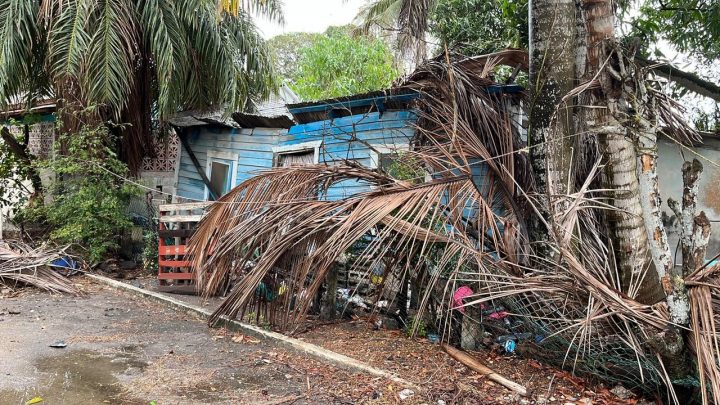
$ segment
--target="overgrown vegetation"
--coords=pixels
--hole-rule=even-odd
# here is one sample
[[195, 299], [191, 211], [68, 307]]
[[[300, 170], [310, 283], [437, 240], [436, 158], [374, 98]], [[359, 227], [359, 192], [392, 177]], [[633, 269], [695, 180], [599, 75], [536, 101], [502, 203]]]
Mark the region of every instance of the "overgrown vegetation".
[[283, 35], [270, 41], [275, 63], [281, 73], [284, 73], [286, 82], [299, 97], [305, 100], [317, 100], [367, 92], [387, 88], [399, 74], [399, 70], [395, 67], [394, 57], [388, 46], [380, 39], [362, 37], [356, 38], [351, 36], [348, 27], [331, 27], [323, 34], [296, 33]]
[[28, 223], [45, 224], [49, 229], [49, 238], [59, 244], [73, 244], [90, 263], [97, 263], [101, 261], [110, 253], [118, 249], [121, 235], [131, 227], [132, 223], [125, 211], [131, 198], [138, 195], [139, 191], [136, 187], [130, 185], [117, 176], [127, 176], [129, 172], [127, 165], [119, 159], [114, 148], [118, 139], [107, 124], [99, 126], [82, 126], [78, 132], [61, 134], [57, 140], [55, 157], [39, 164], [54, 174], [54, 178], [50, 183], [48, 189], [52, 197], [44, 204], [38, 202], [20, 210], [16, 220]]
[[480, 55], [497, 51], [508, 47], [517, 48], [527, 48], [528, 40], [528, 4], [526, 0], [517, 1], [503, 0], [438, 0], [429, 17], [429, 32], [439, 39], [442, 44], [446, 44], [451, 48], [466, 55]]

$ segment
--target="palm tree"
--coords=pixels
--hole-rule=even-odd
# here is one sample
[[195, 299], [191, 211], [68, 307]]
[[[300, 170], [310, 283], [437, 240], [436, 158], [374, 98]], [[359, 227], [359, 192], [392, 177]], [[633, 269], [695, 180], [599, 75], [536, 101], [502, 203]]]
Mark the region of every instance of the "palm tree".
[[[54, 96], [64, 109], [91, 111], [100, 119], [129, 124], [122, 129], [122, 154], [132, 170], [137, 167], [151, 138], [151, 117], [163, 122], [180, 110], [214, 108], [224, 106], [235, 110], [244, 108], [249, 100], [266, 98], [276, 85], [268, 51], [251, 18], [250, 13], [267, 16], [278, 21], [282, 19], [279, 1], [275, 0], [0, 0], [0, 108], [18, 102], [18, 95], [28, 107], [37, 98]], [[72, 128], [71, 115], [64, 114], [61, 118], [66, 128]]]
[[428, 29], [428, 18], [437, 0], [369, 0], [365, 6], [361, 9], [356, 18], [359, 23], [360, 31], [365, 34], [377, 28], [386, 31], [392, 31], [397, 39], [396, 49], [402, 61], [409, 55], [413, 56], [415, 64], [422, 62], [426, 57], [427, 50], [425, 36]]

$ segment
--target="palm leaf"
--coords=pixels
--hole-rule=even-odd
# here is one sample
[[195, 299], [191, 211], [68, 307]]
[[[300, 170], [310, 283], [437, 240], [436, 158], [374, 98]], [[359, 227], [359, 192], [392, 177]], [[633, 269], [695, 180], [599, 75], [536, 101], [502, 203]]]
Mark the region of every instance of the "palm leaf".
[[88, 98], [94, 102], [114, 107], [113, 111], [117, 120], [127, 104], [133, 85], [134, 66], [138, 53], [138, 45], [136, 35], [137, 30], [135, 26], [135, 11], [126, 0], [99, 0], [93, 15], [93, 25], [95, 29], [89, 44], [86, 65], [86, 72], [83, 76], [83, 82]]
[[18, 102], [11, 99], [27, 89], [33, 67], [32, 58], [38, 32], [37, 22], [36, 18], [38, 11], [39, 2], [31, 0], [0, 0], [0, 21], [3, 25], [0, 29], [0, 106], [4, 106], [11, 102]]
[[94, 4], [94, 0], [48, 0], [43, 6], [45, 11], [43, 15], [48, 28], [48, 45], [47, 64], [50, 75], [56, 83], [68, 80], [76, 80], [80, 78], [81, 74], [82, 63], [87, 52], [91, 37], [88, 27], [88, 21]]

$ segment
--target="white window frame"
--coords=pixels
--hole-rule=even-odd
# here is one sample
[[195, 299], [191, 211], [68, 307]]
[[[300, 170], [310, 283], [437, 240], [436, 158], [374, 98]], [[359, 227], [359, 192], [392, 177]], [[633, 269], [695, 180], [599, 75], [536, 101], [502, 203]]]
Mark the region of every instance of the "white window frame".
[[[206, 167], [205, 172], [208, 179], [212, 178], [211, 177], [212, 159], [219, 159], [231, 161], [232, 165], [229, 169], [231, 173], [231, 189], [236, 187], [239, 158], [238, 154], [226, 151], [212, 150], [208, 150], [206, 153]], [[204, 190], [204, 200], [208, 201], [210, 196], [208, 185], [205, 185]]]
[[294, 144], [290, 145], [274, 146], [272, 148], [273, 153], [274, 157], [273, 165], [276, 166], [279, 160], [279, 155], [284, 154], [288, 154], [295, 153], [312, 150], [314, 151], [313, 164], [319, 164], [320, 148], [322, 145], [323, 140], [318, 140], [316, 141], [311, 141]]
[[379, 168], [380, 154], [386, 154], [402, 152], [410, 152], [410, 145], [407, 143], [401, 143], [399, 144], [394, 144], [372, 145], [373, 149], [370, 150], [370, 168], [375, 169]]

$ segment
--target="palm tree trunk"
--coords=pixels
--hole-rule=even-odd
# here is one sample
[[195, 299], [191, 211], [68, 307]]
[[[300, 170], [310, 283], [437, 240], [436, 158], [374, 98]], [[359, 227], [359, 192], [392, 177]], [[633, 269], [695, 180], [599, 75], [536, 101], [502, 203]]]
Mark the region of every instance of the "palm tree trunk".
[[[572, 191], [568, 180], [571, 169], [573, 146], [572, 106], [565, 103], [558, 109], [564, 98], [575, 86], [575, 65], [574, 46], [576, 37], [575, 0], [531, 0], [529, 5], [530, 19], [530, 63], [529, 76], [531, 87], [529, 143], [535, 176], [542, 207], [546, 205], [551, 212], [562, 212], [563, 199], [555, 198]], [[531, 225], [535, 240], [547, 240], [547, 230], [538, 223]], [[547, 195], [548, 199], [544, 201], [543, 194]]]
[[[607, 189], [611, 190], [611, 203], [615, 209], [607, 214], [610, 227], [610, 237], [617, 259], [621, 288], [625, 293], [641, 302], [653, 304], [665, 298], [655, 268], [668, 269], [669, 250], [657, 207], [653, 209], [650, 205], [657, 202], [657, 188], [655, 158], [652, 154], [655, 142], [650, 139], [644, 150], [648, 151], [643, 157], [642, 165], [638, 166], [638, 155], [635, 140], [640, 138], [639, 133], [630, 133], [634, 130], [618, 120], [615, 115], [628, 103], [637, 104], [636, 100], [623, 100], [627, 90], [624, 85], [609, 73], [610, 59], [617, 57], [608, 50], [614, 39], [614, 9], [611, 1], [582, 0], [580, 4], [585, 30], [585, 57], [583, 81], [595, 81], [600, 88], [587, 92], [580, 104], [597, 107], [584, 112], [583, 121], [587, 123], [588, 129], [597, 134], [600, 147], [605, 158], [604, 182]], [[652, 228], [653, 237], [649, 238], [646, 223]], [[648, 197], [644, 209], [641, 194]], [[659, 226], [660, 232], [658, 239], [654, 237]], [[649, 125], [646, 131], [655, 131]]]

